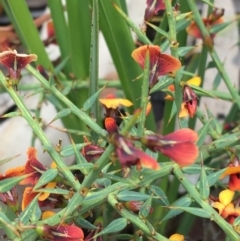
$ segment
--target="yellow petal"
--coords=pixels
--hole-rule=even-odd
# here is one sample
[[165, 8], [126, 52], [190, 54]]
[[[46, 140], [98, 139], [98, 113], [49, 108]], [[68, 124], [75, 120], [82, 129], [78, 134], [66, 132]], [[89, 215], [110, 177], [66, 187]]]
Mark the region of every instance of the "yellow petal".
[[235, 192], [228, 189], [225, 190], [221, 192], [220, 191], [219, 198], [220, 202], [226, 207], [229, 203], [231, 203], [232, 200], [235, 193]]
[[55, 212], [51, 211], [44, 211], [42, 214], [42, 220], [46, 219], [55, 215]]
[[220, 216], [225, 207], [222, 203], [218, 202], [215, 202], [211, 205], [215, 208], [218, 209]]
[[[49, 197], [50, 193], [49, 192], [45, 192], [41, 194], [38, 199], [39, 201], [43, 201], [47, 199]], [[55, 187], [57, 184], [57, 182], [52, 182], [48, 183], [45, 187], [46, 188], [55, 188]]]
[[99, 100], [102, 104], [108, 108], [116, 109], [117, 108], [122, 105], [123, 106], [124, 106], [128, 107], [133, 105], [133, 103], [126, 99], [117, 98], [115, 99], [99, 99]]
[[174, 234], [170, 236], [169, 239], [169, 240], [174, 241], [184, 241], [184, 236], [180, 234]]
[[183, 104], [182, 102], [181, 107], [181, 109], [179, 113], [179, 118], [183, 118], [188, 116], [189, 114], [187, 109], [184, 102]]
[[199, 76], [195, 76], [197, 77], [194, 77], [190, 79], [187, 81], [185, 82], [188, 84], [195, 85], [196, 86], [200, 86], [201, 82], [201, 78]]

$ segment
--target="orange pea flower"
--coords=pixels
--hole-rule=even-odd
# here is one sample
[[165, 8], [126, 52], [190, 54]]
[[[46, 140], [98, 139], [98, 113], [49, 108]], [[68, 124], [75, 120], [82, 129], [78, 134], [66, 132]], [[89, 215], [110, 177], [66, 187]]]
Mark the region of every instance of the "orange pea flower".
[[140, 141], [148, 148], [153, 151], [158, 151], [170, 158], [181, 166], [187, 166], [193, 164], [194, 162], [197, 158], [199, 153], [198, 148], [195, 143], [197, 141], [198, 137], [197, 133], [191, 129], [185, 128], [186, 129], [181, 129], [169, 134], [165, 135], [165, 136], [154, 134], [145, 136], [140, 138]]
[[[224, 11], [223, 9], [219, 9], [215, 8], [212, 13], [208, 18], [204, 18], [202, 19], [204, 24], [209, 31], [214, 25], [215, 25], [223, 23], [224, 21], [223, 17]], [[196, 23], [194, 22], [192, 22], [187, 28], [186, 30], [188, 34], [189, 34], [196, 38], [202, 38], [201, 32], [200, 31]], [[216, 34], [211, 34], [211, 37], [214, 38]]]
[[143, 151], [135, 147], [132, 140], [125, 137], [118, 133], [118, 129], [116, 123], [114, 119], [109, 117], [105, 119], [105, 126], [110, 135], [109, 140], [110, 138], [110, 142], [114, 145], [117, 156], [119, 161], [123, 167], [124, 168], [129, 167], [133, 165], [136, 165], [137, 169], [141, 169], [143, 167], [155, 170], [159, 170], [160, 168], [158, 162], [150, 156], [148, 155]]
[[41, 176], [43, 172], [47, 170], [45, 166], [37, 160], [36, 156], [37, 150], [33, 147], [29, 147], [27, 152], [28, 158], [27, 162], [25, 166], [24, 174], [31, 174], [23, 180], [22, 180], [20, 184], [23, 185], [29, 184], [34, 185], [35, 185]]
[[136, 49], [132, 52], [132, 56], [135, 61], [139, 64], [142, 69], [144, 68], [146, 54], [148, 50], [149, 51], [150, 61], [150, 72], [151, 70], [149, 82], [150, 80], [150, 88], [152, 88], [158, 81], [159, 76], [161, 76], [172, 73], [178, 70], [181, 66], [181, 62], [176, 58], [170, 55], [166, 54], [162, 54], [159, 46], [153, 45], [145, 45]]
[[37, 56], [34, 54], [28, 54], [30, 55], [24, 54], [19, 54], [14, 50], [8, 50], [10, 51], [5, 51], [1, 53], [0, 54], [0, 63], [5, 66], [8, 70], [8, 75], [9, 79], [13, 82], [11, 83], [16, 86], [19, 82], [21, 78], [21, 70], [27, 66], [30, 62], [35, 61], [37, 60]]
[[211, 203], [211, 204], [214, 208], [218, 209], [220, 215], [225, 219], [232, 216], [237, 217], [240, 215], [240, 209], [239, 207], [235, 207], [232, 201], [234, 196], [235, 192], [228, 189], [221, 191], [219, 195], [219, 200]]
[[145, 10], [144, 20], [146, 21], [150, 21], [155, 15], [157, 15], [160, 10], [165, 10], [165, 5], [164, 0], [147, 0], [147, 6]]
[[226, 169], [224, 173], [221, 175], [220, 179], [225, 178], [223, 177], [229, 176], [228, 188], [233, 191], [240, 191], [240, 163], [238, 159], [235, 159], [233, 163], [229, 164], [229, 165]]
[[[38, 198], [38, 203], [40, 207], [49, 207], [53, 208], [60, 207], [64, 206], [64, 201], [61, 197], [61, 195], [48, 193], [49, 192], [43, 192], [45, 193], [41, 193]], [[26, 210], [25, 209], [39, 193], [40, 192], [35, 192], [33, 191], [33, 187], [26, 187], [24, 190], [22, 201], [22, 210]], [[54, 188], [56, 185], [57, 184], [53, 182], [49, 182], [44, 188]]]

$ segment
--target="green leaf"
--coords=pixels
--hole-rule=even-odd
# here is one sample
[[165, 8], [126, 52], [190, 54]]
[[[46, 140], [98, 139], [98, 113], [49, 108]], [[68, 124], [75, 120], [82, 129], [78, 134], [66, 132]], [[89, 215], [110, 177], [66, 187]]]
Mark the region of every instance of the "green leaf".
[[169, 207], [172, 209], [181, 210], [182, 213], [184, 211], [190, 213], [196, 216], [198, 216], [204, 218], [209, 218], [211, 217], [211, 213], [201, 208], [187, 207]]
[[57, 114], [53, 119], [48, 125], [55, 121], [55, 120], [60, 119], [67, 116], [71, 113], [71, 110], [68, 108], [64, 109], [63, 109], [57, 113]]
[[233, 228], [239, 235], [240, 233], [240, 216], [239, 216], [234, 220], [233, 224]]
[[[60, 153], [61, 156], [65, 157], [69, 156], [74, 155], [74, 148], [72, 144], [68, 145], [67, 145], [63, 147]], [[75, 146], [77, 150], [81, 150], [84, 146], [89, 145], [86, 143], [83, 143], [79, 144], [75, 144]]]
[[18, 112], [11, 112], [0, 116], [0, 118], [8, 118], [12, 117], [21, 116], [21, 112], [17, 111]]
[[65, 195], [69, 195], [69, 190], [62, 189], [58, 188], [41, 188], [43, 189], [38, 189], [34, 191], [37, 192], [45, 192], [53, 194]]
[[30, 220], [30, 221], [34, 223], [40, 220], [42, 213], [42, 212], [39, 206], [38, 202], [35, 203], [37, 204], [33, 206], [33, 208], [30, 213], [31, 213]]
[[153, 185], [152, 184], [149, 188], [149, 194], [154, 195], [154, 200], [157, 200], [160, 205], [168, 206], [169, 204], [168, 198], [167, 197], [161, 188], [157, 186]]
[[14, 239], [20, 236], [20, 235], [17, 230], [16, 225], [16, 224], [10, 221], [6, 215], [2, 212], [0, 212], [0, 227], [2, 227], [9, 240], [16, 240]]
[[[207, 177], [207, 182], [209, 187], [213, 186], [216, 182], [218, 182], [221, 176], [226, 170], [226, 168], [222, 169], [218, 171], [215, 171], [209, 175]], [[198, 189], [200, 188], [200, 184], [199, 181], [196, 185], [196, 188]]]
[[86, 220], [86, 219], [81, 217], [77, 217], [75, 220], [78, 225], [82, 228], [83, 228], [90, 230], [88, 229], [93, 230], [99, 229], [91, 223]]
[[110, 224], [106, 225], [108, 226], [106, 227], [100, 232], [96, 235], [94, 236], [96, 237], [102, 235], [104, 235], [110, 233], [118, 232], [122, 230], [126, 227], [128, 222], [126, 218], [120, 218], [113, 220]]
[[36, 208], [35, 206], [37, 205], [38, 207], [38, 198], [40, 194], [39, 194], [35, 196], [33, 200], [31, 200], [31, 201], [27, 207], [20, 213], [19, 218], [20, 222], [26, 225], [29, 221], [31, 217], [32, 213]]
[[209, 196], [210, 192], [210, 188], [209, 187], [207, 178], [204, 166], [202, 163], [201, 168], [201, 173], [199, 183], [200, 181], [200, 194], [203, 199], [203, 200], [207, 200]]
[[43, 186], [54, 180], [55, 178], [58, 174], [58, 169], [54, 168], [50, 168], [52, 169], [49, 169], [44, 172], [43, 173], [40, 178], [36, 184], [33, 189], [34, 191]]
[[192, 201], [190, 197], [186, 196], [180, 198], [172, 204], [169, 208], [171, 209], [165, 216], [161, 221], [161, 224], [164, 220], [165, 221], [169, 219], [178, 215], [184, 211], [179, 209], [173, 209], [176, 207], [189, 207], [191, 205]]
[[19, 154], [8, 158], [6, 158], [2, 160], [0, 160], [0, 166], [8, 162], [21, 155], [22, 154]]
[[123, 192], [119, 192], [116, 197], [120, 201], [143, 201], [149, 198], [149, 195], [142, 193], [131, 191], [121, 191]]
[[188, 46], [184, 47], [179, 47], [178, 50], [178, 56], [180, 57], [184, 57], [184, 56], [195, 48], [197, 47], [194, 46]]
[[140, 209], [139, 214], [138, 214], [140, 218], [142, 217], [146, 218], [148, 216], [152, 209], [152, 196], [150, 196], [143, 204]]
[[212, 123], [211, 123], [213, 127], [213, 129], [218, 133], [216, 134], [221, 135], [223, 126], [219, 123], [210, 110], [207, 106], [206, 104], [205, 108], [206, 107], [207, 114], [209, 119], [212, 119]]
[[172, 78], [168, 76], [165, 76], [161, 78], [158, 82], [158, 83], [153, 86], [153, 88], [151, 88], [150, 93], [150, 94], [160, 90], [162, 90], [166, 88], [173, 83], [173, 78]]
[[203, 145], [208, 134], [209, 127], [210, 123], [211, 125], [212, 119], [209, 119], [206, 124], [205, 122], [204, 124], [200, 130], [198, 132], [198, 137], [197, 146], [200, 147]]
[[18, 184], [21, 180], [25, 179], [28, 175], [23, 175], [25, 176], [21, 176], [9, 178], [4, 179], [0, 181], [0, 193], [4, 193], [9, 191]]
[[148, 25], [158, 33], [166, 37], [167, 38], [169, 38], [169, 34], [160, 28], [155, 25], [148, 22], [145, 23]]
[[213, 90], [217, 90], [217, 88], [218, 88], [220, 84], [222, 79], [221, 75], [222, 74], [218, 72], [215, 77], [213, 83], [213, 87], [212, 88]]
[[212, 34], [217, 33], [229, 26], [229, 25], [233, 23], [233, 21], [228, 21], [230, 22], [226, 22], [219, 24], [213, 25], [210, 30], [209, 33]]
[[100, 89], [94, 94], [87, 99], [83, 105], [83, 111], [87, 111], [91, 108], [98, 98], [101, 92], [106, 86], [104, 86]]

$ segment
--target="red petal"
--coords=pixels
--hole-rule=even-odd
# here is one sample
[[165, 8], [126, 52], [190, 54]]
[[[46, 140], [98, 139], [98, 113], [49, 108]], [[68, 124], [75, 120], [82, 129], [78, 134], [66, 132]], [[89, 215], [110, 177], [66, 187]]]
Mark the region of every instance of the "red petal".
[[118, 128], [116, 122], [113, 118], [109, 117], [107, 118], [105, 118], [105, 126], [106, 130], [110, 133], [114, 133], [118, 132]]
[[172, 133], [166, 135], [161, 138], [163, 140], [167, 142], [168, 141], [175, 141], [176, 143], [181, 142], [196, 142], [198, 138], [198, 134], [194, 131], [188, 128], [182, 128], [184, 129], [180, 129]]
[[159, 46], [148, 45], [144, 45], [133, 51], [132, 54], [133, 59], [142, 67], [140, 68], [144, 68], [145, 58], [147, 50], [149, 50], [150, 60], [150, 69], [153, 69], [154, 66], [158, 67], [156, 71], [158, 76], [163, 75], [165, 75], [171, 72], [173, 72], [177, 70], [181, 67], [181, 62], [176, 58], [166, 54], [161, 54]]
[[147, 21], [151, 20], [154, 16], [154, 15], [158, 15], [157, 14], [160, 10], [164, 10], [165, 9], [165, 5], [163, 0], [147, 0], [147, 7], [145, 11], [145, 15], [144, 17], [145, 21]]
[[183, 142], [181, 143], [165, 145], [159, 148], [162, 153], [179, 164], [181, 167], [190, 165], [194, 163], [198, 156], [198, 148], [194, 143], [188, 142]]
[[25, 169], [24, 174], [32, 174], [20, 182], [21, 185], [30, 184], [35, 185], [39, 179], [42, 174], [37, 170], [44, 171], [47, 169], [37, 160], [36, 155], [37, 150], [33, 147], [29, 147], [27, 154], [28, 156], [28, 160], [25, 166]]
[[160, 168], [159, 164], [155, 159], [148, 155], [144, 152], [141, 150], [136, 149], [134, 152], [134, 154], [138, 157], [142, 167], [154, 170], [159, 170]]
[[57, 241], [80, 241], [84, 239], [84, 234], [81, 228], [77, 227], [78, 226], [72, 225], [63, 224], [60, 226], [56, 226], [50, 227], [49, 225], [49, 230], [52, 235], [55, 238], [52, 240]]
[[53, 38], [55, 35], [55, 31], [54, 26], [52, 21], [49, 21], [47, 24], [47, 30], [48, 38]]

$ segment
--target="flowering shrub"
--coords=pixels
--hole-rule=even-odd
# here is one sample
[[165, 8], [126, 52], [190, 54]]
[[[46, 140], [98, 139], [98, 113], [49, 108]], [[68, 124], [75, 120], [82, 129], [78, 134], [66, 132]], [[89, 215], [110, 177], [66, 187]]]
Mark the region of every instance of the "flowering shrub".
[[[25, 166], [17, 166], [0, 175], [0, 226], [7, 240], [53, 240], [57, 241], [92, 240], [139, 240], [143, 237], [149, 240], [162, 240], [183, 241], [188, 234], [183, 230], [172, 230], [171, 234], [164, 231], [165, 227], [176, 216], [183, 213], [214, 221], [230, 240], [239, 240], [239, 219], [240, 213], [238, 192], [240, 187], [239, 176], [240, 171], [238, 158], [239, 126], [224, 134], [222, 126], [212, 115], [208, 109], [208, 119], [198, 105], [201, 95], [221, 97], [221, 92], [205, 90], [200, 86], [202, 79], [181, 62], [180, 53], [188, 53], [189, 46], [179, 47], [176, 34], [188, 25], [187, 32], [195, 37], [203, 40], [204, 48], [210, 52], [214, 63], [227, 87], [229, 92], [223, 96], [240, 108], [240, 98], [237, 89], [233, 86], [214, 49], [214, 38], [217, 32], [211, 30], [218, 25], [223, 24], [223, 12], [214, 8], [207, 19], [202, 19], [193, 0], [187, 0], [191, 13], [179, 12], [179, 5], [174, 6], [170, 0], [146, 1], [145, 21], [149, 21], [160, 11], [167, 11], [165, 17], [169, 30], [153, 27], [164, 38], [161, 46], [152, 43], [145, 35], [125, 14], [119, 1], [113, 4], [94, 1], [90, 7], [87, 3], [76, 3], [88, 17], [89, 41], [78, 48], [70, 36], [71, 46], [76, 48], [77, 55], [73, 50], [69, 63], [64, 47], [63, 36], [56, 23], [57, 18], [65, 21], [62, 15], [53, 15], [53, 22], [48, 24], [49, 43], [59, 44], [62, 54], [60, 67], [54, 67], [27, 37], [24, 27], [18, 30], [27, 38], [22, 39], [32, 53], [27, 55], [9, 49], [0, 53], [0, 63], [8, 69], [6, 74], [0, 73], [0, 85], [9, 95], [18, 107], [19, 111], [6, 114], [1, 118], [20, 116], [25, 119], [36, 137], [42, 144], [42, 150], [37, 150], [32, 146], [22, 152], [27, 154]], [[49, 141], [43, 130], [41, 121], [24, 105], [21, 81], [23, 68], [38, 79], [43, 97], [51, 99], [58, 109], [58, 113], [52, 122], [57, 119], [62, 119], [71, 138], [71, 144], [63, 145], [59, 139], [54, 144]], [[112, 94], [100, 98], [100, 93], [107, 86], [100, 87], [98, 76], [98, 16], [102, 22], [102, 31], [106, 34], [106, 25], [111, 29], [113, 41], [117, 48], [114, 58], [119, 77], [116, 86], [126, 97], [122, 98]], [[156, 129], [152, 114], [151, 94], [160, 90], [165, 93], [166, 104], [164, 116], [163, 133]], [[126, 22], [135, 31], [142, 45], [134, 50], [128, 30], [125, 33], [129, 43], [120, 51], [116, 28], [126, 27]], [[52, 163], [46, 168], [36, 154], [43, 150], [52, 157]], [[72, 22], [70, 11], [74, 14], [74, 4], [67, 2], [67, 8], [71, 35]], [[197, 118], [204, 124], [197, 132], [191, 126], [191, 121]], [[199, 174], [199, 179], [195, 185], [190, 182], [185, 174]], [[19, 16], [14, 3], [10, 3], [13, 13], [8, 16], [16, 16], [11, 21], [17, 21]], [[57, 13], [58, 2], [48, 1], [52, 13]], [[169, 128], [168, 124], [174, 119], [178, 121], [180, 129]], [[68, 166], [63, 159], [74, 155], [75, 163]], [[181, 183], [187, 193], [178, 198], [178, 189]], [[220, 186], [219, 195], [212, 195], [210, 187]], [[23, 195], [18, 195], [19, 185], [24, 187]], [[27, 64], [35, 61], [39, 64], [36, 68]], [[163, 53], [167, 45], [172, 54]], [[221, 165], [215, 163], [216, 157], [221, 158]], [[103, 110], [103, 116], [98, 113], [99, 105]], [[229, 175], [228, 183], [220, 181]], [[205, 144], [207, 135], [211, 137], [211, 141]], [[174, 176], [172, 184], [168, 176]], [[116, 26], [113, 20], [117, 14]], [[76, 39], [81, 40], [76, 32]], [[9, 6], [5, 2], [4, 9]], [[82, 51], [83, 56], [77, 56]], [[133, 77], [138, 79], [132, 82]]]

